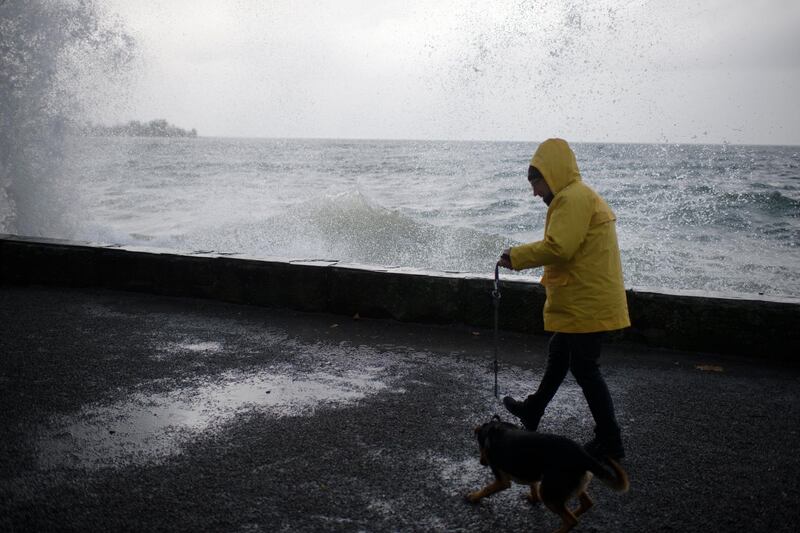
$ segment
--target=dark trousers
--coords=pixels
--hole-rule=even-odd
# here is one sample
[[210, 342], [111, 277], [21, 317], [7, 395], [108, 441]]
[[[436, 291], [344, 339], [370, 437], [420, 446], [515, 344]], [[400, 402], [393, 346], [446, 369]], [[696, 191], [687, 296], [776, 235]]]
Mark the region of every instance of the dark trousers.
[[541, 414], [552, 399], [569, 371], [573, 374], [585, 397], [596, 424], [595, 432], [599, 437], [619, 438], [620, 429], [615, 416], [614, 405], [607, 386], [601, 374], [598, 362], [601, 352], [603, 332], [582, 334], [556, 333], [550, 339], [547, 367], [537, 391], [527, 399], [526, 404]]

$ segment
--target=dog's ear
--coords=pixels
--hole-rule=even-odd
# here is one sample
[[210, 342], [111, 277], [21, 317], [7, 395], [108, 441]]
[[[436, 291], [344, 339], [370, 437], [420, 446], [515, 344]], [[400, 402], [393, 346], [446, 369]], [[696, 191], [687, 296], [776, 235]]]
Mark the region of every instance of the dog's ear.
[[479, 445], [481, 448], [485, 446], [487, 439], [488, 431], [490, 431], [491, 427], [490, 423], [485, 423], [475, 428], [474, 434], [477, 440]]
[[484, 447], [488, 450], [491, 446], [492, 441], [496, 438], [503, 432], [504, 428], [500, 425], [494, 424], [490, 424], [485, 432], [484, 443]]

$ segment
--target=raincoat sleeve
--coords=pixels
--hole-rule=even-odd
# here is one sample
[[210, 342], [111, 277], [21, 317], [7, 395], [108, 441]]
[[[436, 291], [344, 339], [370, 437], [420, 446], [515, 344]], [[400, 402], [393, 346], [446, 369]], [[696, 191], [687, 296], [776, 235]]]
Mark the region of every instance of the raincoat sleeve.
[[553, 201], [543, 240], [511, 248], [510, 255], [513, 270], [519, 270], [552, 264], [564, 263], [571, 259], [585, 238], [588, 231], [593, 212], [591, 197], [564, 194], [556, 196]]

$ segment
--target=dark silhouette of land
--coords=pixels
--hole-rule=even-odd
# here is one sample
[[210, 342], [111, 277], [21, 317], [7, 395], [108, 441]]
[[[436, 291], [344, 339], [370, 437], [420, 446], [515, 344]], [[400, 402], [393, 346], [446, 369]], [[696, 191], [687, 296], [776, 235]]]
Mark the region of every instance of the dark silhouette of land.
[[156, 119], [148, 122], [132, 121], [122, 124], [111, 126], [92, 124], [87, 124], [81, 128], [82, 135], [97, 136], [119, 136], [142, 137], [197, 137], [197, 133], [196, 129], [186, 130], [170, 124], [165, 119]]

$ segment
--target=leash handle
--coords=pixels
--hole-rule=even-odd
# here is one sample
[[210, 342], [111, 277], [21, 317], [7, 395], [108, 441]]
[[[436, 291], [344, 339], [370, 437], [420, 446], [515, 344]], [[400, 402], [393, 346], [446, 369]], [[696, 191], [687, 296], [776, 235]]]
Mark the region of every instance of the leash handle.
[[501, 295], [499, 288], [499, 262], [495, 265], [494, 282], [494, 289], [492, 292], [494, 307], [494, 365], [494, 394], [496, 398], [499, 398], [498, 391], [498, 371], [499, 367], [498, 358], [498, 333], [499, 311], [499, 306]]

